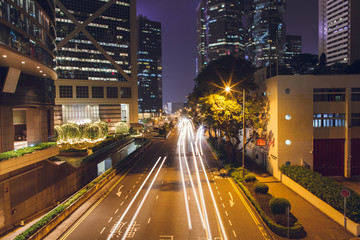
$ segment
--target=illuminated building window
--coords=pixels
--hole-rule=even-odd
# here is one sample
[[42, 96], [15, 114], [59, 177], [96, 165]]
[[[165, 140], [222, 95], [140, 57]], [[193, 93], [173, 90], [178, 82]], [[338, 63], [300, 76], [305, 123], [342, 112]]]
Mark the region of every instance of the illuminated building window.
[[104, 98], [104, 87], [94, 87], [93, 85], [92, 90], [92, 98]]
[[107, 87], [107, 98], [118, 98], [118, 88], [116, 87]]
[[341, 102], [345, 101], [345, 88], [321, 88], [315, 88], [317, 89], [313, 89], [314, 94], [313, 97], [314, 102]]
[[121, 87], [121, 98], [131, 98], [131, 88], [129, 87]]
[[314, 114], [313, 117], [313, 127], [317, 128], [320, 127], [344, 127], [345, 125], [345, 113], [321, 113], [319, 114]]
[[89, 91], [88, 86], [76, 86], [76, 98], [89, 98]]
[[60, 98], [73, 98], [72, 86], [59, 86], [59, 92]]
[[99, 113], [99, 106], [97, 105], [62, 105], [62, 118], [64, 123], [71, 122], [81, 123], [88, 122], [94, 122], [100, 120]]

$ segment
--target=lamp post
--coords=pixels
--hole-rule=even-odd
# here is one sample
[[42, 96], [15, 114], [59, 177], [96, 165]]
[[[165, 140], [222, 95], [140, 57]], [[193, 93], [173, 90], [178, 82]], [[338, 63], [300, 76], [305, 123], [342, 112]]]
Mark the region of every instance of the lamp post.
[[242, 162], [242, 175], [244, 178], [244, 171], [245, 155], [245, 142], [246, 138], [245, 134], [246, 136], [245, 121], [245, 89], [243, 89], [243, 137], [242, 142], [243, 148], [242, 157], [243, 155]]
[[[246, 137], [245, 120], [245, 90], [243, 87], [243, 108], [242, 112], [243, 118], [242, 122], [243, 128], [243, 132], [242, 145], [243, 149], [242, 154], [242, 175], [244, 178], [244, 174], [245, 156], [245, 145]], [[225, 90], [228, 94], [231, 90], [231, 87], [227, 86], [226, 88], [225, 86]]]

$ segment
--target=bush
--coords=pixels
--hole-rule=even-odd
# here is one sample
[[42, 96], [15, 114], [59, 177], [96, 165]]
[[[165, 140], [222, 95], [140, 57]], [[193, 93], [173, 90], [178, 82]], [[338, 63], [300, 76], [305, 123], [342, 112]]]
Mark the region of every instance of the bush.
[[269, 204], [271, 211], [275, 214], [284, 214], [286, 213], [286, 209], [289, 205], [290, 208], [291, 206], [288, 200], [284, 198], [274, 198], [270, 200]]
[[[288, 166], [283, 165], [280, 169], [282, 172], [284, 174], [316, 196], [337, 210], [342, 213], [344, 212], [344, 205], [343, 198], [340, 194], [341, 190], [345, 188], [344, 186], [340, 184], [329, 178], [325, 177], [318, 173], [305, 168], [301, 166], [292, 165]], [[351, 195], [347, 201], [346, 216], [356, 223], [360, 223], [360, 197], [357, 193], [350, 189]]]
[[6, 160], [12, 158], [20, 157], [26, 154], [29, 154], [35, 151], [40, 150], [46, 149], [57, 145], [53, 142], [47, 142], [45, 143], [41, 143], [36, 145], [32, 147], [26, 147], [21, 149], [0, 153], [0, 161], [2, 160]]
[[118, 122], [115, 126], [115, 133], [125, 134], [129, 133], [128, 125], [126, 123], [122, 122]]
[[250, 173], [246, 175], [244, 179], [246, 183], [247, 182], [256, 182], [257, 180], [256, 176], [254, 174]]
[[255, 193], [266, 194], [268, 193], [269, 188], [267, 184], [263, 183], [257, 183], [254, 185], [254, 189]]

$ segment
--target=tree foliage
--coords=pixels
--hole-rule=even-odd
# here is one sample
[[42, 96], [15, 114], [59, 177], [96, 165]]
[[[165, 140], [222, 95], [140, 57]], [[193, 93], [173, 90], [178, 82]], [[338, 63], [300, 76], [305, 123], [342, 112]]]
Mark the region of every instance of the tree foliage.
[[[243, 112], [245, 112], [245, 126], [248, 132], [245, 145], [257, 137], [261, 136], [265, 131], [268, 118], [268, 101], [266, 96], [261, 96], [256, 92], [257, 86], [254, 82], [253, 75], [255, 70], [250, 63], [242, 59], [231, 56], [226, 56], [210, 63], [198, 76], [195, 80], [195, 86], [193, 91], [188, 97], [188, 102], [190, 109], [189, 113], [195, 124], [206, 124], [209, 130], [209, 135], [215, 134], [215, 137], [221, 138], [225, 137], [228, 146], [231, 147], [232, 157], [236, 156], [237, 152], [242, 150], [241, 144], [243, 124]], [[243, 99], [242, 89], [245, 89], [245, 106], [242, 105]], [[225, 91], [226, 86], [231, 88], [230, 92]]]

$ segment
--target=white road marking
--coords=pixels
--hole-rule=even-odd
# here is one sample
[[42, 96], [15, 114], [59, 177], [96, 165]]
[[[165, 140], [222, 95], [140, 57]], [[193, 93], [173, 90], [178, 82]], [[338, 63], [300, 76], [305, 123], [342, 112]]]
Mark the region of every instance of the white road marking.
[[119, 205], [121, 206], [125, 203], [123, 202]]
[[151, 220], [151, 218], [149, 218], [147, 223], [149, 224]]
[[228, 212], [226, 210], [225, 212], [226, 216], [228, 216]]
[[101, 234], [104, 232], [105, 228], [105, 226], [100, 233]]
[[224, 203], [223, 202], [222, 205], [224, 209], [225, 207]]
[[238, 237], [237, 236], [234, 230], [233, 231], [234, 237]]
[[116, 209], [115, 214], [117, 213], [119, 209]]
[[111, 217], [108, 222], [109, 224], [113, 218], [114, 217]]
[[232, 224], [231, 220], [228, 220], [230, 225], [231, 227], [232, 225]]
[[220, 199], [222, 202], [222, 197], [220, 195]]
[[125, 198], [126, 200], [128, 198], [128, 194]]
[[157, 199], [160, 197], [157, 195], [156, 198]]
[[122, 185], [121, 185], [118, 190], [116, 194], [117, 194], [118, 197], [120, 197], [122, 193], [121, 190], [121, 188], [124, 186]]

